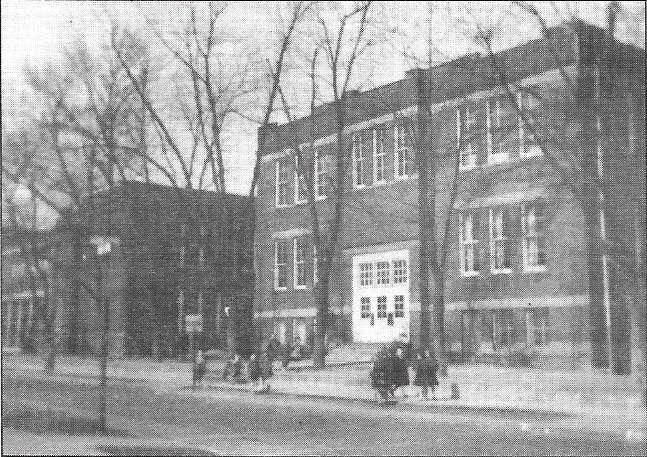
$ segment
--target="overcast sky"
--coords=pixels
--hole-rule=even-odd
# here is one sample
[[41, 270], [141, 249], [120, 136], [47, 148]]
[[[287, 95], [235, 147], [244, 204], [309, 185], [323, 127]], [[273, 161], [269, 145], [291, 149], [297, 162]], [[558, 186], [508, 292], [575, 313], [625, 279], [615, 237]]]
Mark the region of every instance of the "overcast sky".
[[[122, 23], [136, 28], [142, 26], [142, 12], [157, 21], [162, 28], [172, 29], [178, 25], [184, 7], [183, 3], [163, 2], [55, 2], [3, 0], [1, 4], [2, 36], [1, 47], [2, 57], [1, 66], [4, 103], [7, 89], [20, 89], [22, 67], [27, 63], [36, 65], [56, 58], [61, 49], [78, 33], [82, 33], [90, 44], [97, 44], [106, 38], [108, 30], [107, 12], [116, 16]], [[388, 64], [375, 65], [374, 61], [360, 70], [362, 89], [400, 79], [412, 63], [393, 50], [407, 48], [424, 57], [426, 51], [424, 38], [429, 29], [427, 2], [377, 2], [375, 6], [384, 24], [398, 30], [399, 38], [393, 38], [389, 50], [384, 48], [379, 52], [390, 52]], [[471, 43], [457, 22], [457, 14], [469, 7], [472, 13], [485, 23], [502, 18], [510, 23], [503, 29], [507, 32], [498, 37], [499, 47], [508, 47], [529, 39], [539, 31], [535, 24], [514, 20], [499, 2], [476, 2], [448, 7], [441, 2], [434, 2], [432, 32], [440, 50], [437, 59], [454, 58], [470, 50]], [[233, 2], [228, 9], [227, 25], [243, 39], [249, 39], [261, 44], [271, 39], [271, 20], [275, 20], [276, 5], [269, 2]], [[255, 125], [241, 122], [239, 131], [231, 133], [227, 139], [231, 148], [235, 144], [236, 156], [229, 159], [230, 191], [246, 193], [248, 189], [256, 142]], [[618, 32], [620, 38], [644, 46], [644, 2], [621, 2], [623, 9]], [[605, 18], [604, 2], [568, 2], [561, 6], [577, 12], [580, 16], [593, 23], [603, 26]], [[561, 20], [546, 3], [539, 5], [546, 13], [551, 25]]]

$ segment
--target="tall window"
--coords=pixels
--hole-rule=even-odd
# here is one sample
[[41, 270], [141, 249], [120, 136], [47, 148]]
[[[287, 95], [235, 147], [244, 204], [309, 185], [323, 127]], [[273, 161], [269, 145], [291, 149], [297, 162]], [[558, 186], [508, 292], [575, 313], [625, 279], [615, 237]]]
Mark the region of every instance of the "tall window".
[[315, 171], [316, 183], [315, 190], [317, 198], [322, 198], [328, 195], [328, 186], [327, 182], [328, 178], [324, 158], [325, 156], [315, 149]]
[[548, 317], [549, 311], [547, 307], [543, 307], [541, 308], [535, 308], [527, 310], [526, 317], [527, 342], [529, 346], [540, 345], [548, 345]]
[[294, 175], [295, 197], [295, 203], [302, 203], [308, 200], [308, 193], [307, 186], [304, 173], [305, 169], [305, 164], [302, 171], [301, 166], [299, 162], [299, 156], [295, 154], [294, 159], [295, 168]]
[[512, 309], [499, 309], [494, 311], [492, 315], [493, 323], [492, 327], [493, 333], [492, 337], [494, 349], [497, 350], [503, 347], [508, 347], [514, 345], [514, 322]]
[[387, 261], [380, 261], [376, 263], [376, 267], [377, 285], [386, 285], [390, 283], [390, 263]]
[[381, 296], [377, 298], [377, 317], [378, 319], [387, 317], [387, 297], [385, 296]]
[[478, 244], [479, 222], [478, 214], [470, 212], [459, 215], [460, 237], [460, 259], [461, 275], [468, 276], [478, 274], [480, 270], [480, 266], [478, 254]]
[[395, 129], [395, 148], [394, 159], [395, 163], [394, 172], [396, 178], [405, 178], [411, 176], [415, 173], [414, 168], [415, 153], [413, 137], [412, 126], [410, 121], [405, 121], [397, 125]]
[[371, 301], [370, 297], [361, 297], [360, 301], [361, 307], [361, 317], [362, 319], [371, 317]]
[[286, 158], [281, 159], [277, 160], [276, 165], [276, 175], [275, 196], [276, 206], [285, 206], [289, 204], [288, 195], [288, 163]]
[[282, 290], [287, 288], [287, 270], [288, 248], [288, 242], [284, 240], [275, 240], [275, 256], [274, 281], [275, 289]]
[[353, 170], [353, 182], [355, 187], [362, 187], [368, 184], [367, 173], [367, 167], [368, 145], [364, 140], [364, 132], [358, 132], [353, 135], [352, 140]]
[[306, 244], [304, 237], [294, 238], [294, 288], [306, 288], [305, 256]]
[[527, 92], [517, 93], [517, 103], [524, 116], [518, 116], [519, 142], [519, 153], [521, 157], [529, 157], [542, 155], [542, 150], [534, 134], [538, 128], [536, 121], [539, 102], [538, 98], [532, 94]]
[[394, 305], [395, 317], [398, 318], [404, 317], [404, 295], [395, 295], [394, 298]]
[[509, 156], [501, 137], [506, 135], [504, 131], [503, 132], [501, 102], [499, 98], [486, 101], [486, 108], [487, 140], [488, 162], [491, 164], [504, 162], [508, 160]]
[[510, 214], [507, 208], [496, 208], [490, 210], [490, 239], [491, 269], [492, 273], [509, 273], [511, 270], [510, 227]]
[[407, 282], [408, 276], [407, 261], [403, 259], [399, 260], [392, 260], [393, 272], [393, 284], [402, 284]]
[[544, 229], [545, 221], [544, 210], [544, 202], [540, 200], [522, 207], [522, 216], [523, 246], [522, 251], [524, 271], [545, 271], [546, 267], [546, 247]]
[[373, 263], [369, 262], [366, 262], [359, 265], [360, 282], [360, 286], [373, 286]]
[[373, 183], [381, 183], [386, 180], [385, 173], [386, 151], [386, 129], [382, 127], [373, 130], [374, 138], [374, 158], [373, 169], [374, 173], [373, 178]]
[[460, 154], [460, 170], [467, 170], [476, 166], [477, 162], [477, 155], [475, 138], [475, 129], [476, 121], [473, 111], [470, 111], [469, 107], [465, 106], [456, 110], [457, 140], [457, 147]]

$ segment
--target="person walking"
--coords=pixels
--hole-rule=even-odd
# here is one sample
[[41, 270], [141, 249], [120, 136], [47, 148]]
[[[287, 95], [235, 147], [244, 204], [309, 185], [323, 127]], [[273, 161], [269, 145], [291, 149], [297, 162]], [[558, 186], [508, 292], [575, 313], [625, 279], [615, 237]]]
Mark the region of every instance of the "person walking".
[[206, 371], [206, 362], [202, 350], [198, 350], [195, 356], [193, 367], [193, 386], [202, 385], [202, 381]]
[[428, 355], [428, 351], [421, 351], [417, 353], [416, 368], [416, 372], [414, 381], [414, 385], [421, 387], [421, 400], [428, 400], [428, 392], [432, 377], [432, 368], [431, 361]]
[[387, 349], [384, 345], [375, 356], [373, 367], [370, 374], [371, 378], [371, 385], [377, 393], [378, 403], [383, 404], [389, 401], [390, 383], [390, 379], [388, 365], [390, 362]]
[[259, 387], [257, 391], [259, 393], [264, 393], [269, 391], [270, 387], [269, 383], [266, 382], [272, 377], [273, 373], [272, 366], [272, 359], [269, 355], [267, 351], [263, 351], [260, 357], [259, 362]]
[[425, 357], [429, 360], [429, 385], [431, 389], [432, 393], [432, 401], [437, 399], [435, 394], [436, 388], [439, 384], [438, 378], [437, 374], [440, 366], [434, 352], [427, 349], [424, 352]]
[[[404, 351], [402, 347], [398, 347], [396, 350], [396, 354], [393, 360], [393, 383], [392, 381], [393, 389], [393, 396], [395, 396], [395, 391], [401, 387], [410, 385], [409, 384], [408, 363], [404, 356]], [[406, 393], [403, 392], [403, 397], [406, 397]]]
[[250, 356], [247, 366], [247, 370], [250, 383], [250, 387], [252, 390], [256, 389], [261, 390], [263, 386], [262, 385], [261, 366], [257, 355], [254, 351]]

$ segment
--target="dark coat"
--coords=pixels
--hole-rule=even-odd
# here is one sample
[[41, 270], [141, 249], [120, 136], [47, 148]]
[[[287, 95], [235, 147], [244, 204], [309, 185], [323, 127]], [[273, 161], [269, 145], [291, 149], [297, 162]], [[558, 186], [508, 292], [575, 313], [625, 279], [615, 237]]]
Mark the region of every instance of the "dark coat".
[[269, 354], [265, 354], [261, 356], [260, 361], [261, 371], [261, 375], [264, 379], [268, 379], [273, 375], [272, 364], [272, 359], [267, 355]]
[[426, 358], [422, 358], [417, 360], [416, 369], [416, 373], [414, 381], [414, 384], [418, 386], [428, 385], [429, 386], [435, 386], [439, 385], [437, 377], [438, 365], [435, 359]]
[[402, 386], [409, 385], [408, 366], [406, 360], [396, 356], [392, 358], [392, 380], [391, 384], [396, 386], [396, 388]]
[[378, 358], [374, 363], [373, 368], [370, 374], [371, 378], [371, 384], [373, 388], [380, 389], [384, 389], [388, 388], [390, 384], [391, 372], [388, 366], [388, 360], [384, 358]]
[[253, 360], [250, 360], [248, 364], [248, 368], [249, 376], [252, 381], [256, 381], [260, 378], [261, 374], [261, 366], [259, 362], [258, 358], [257, 358]]

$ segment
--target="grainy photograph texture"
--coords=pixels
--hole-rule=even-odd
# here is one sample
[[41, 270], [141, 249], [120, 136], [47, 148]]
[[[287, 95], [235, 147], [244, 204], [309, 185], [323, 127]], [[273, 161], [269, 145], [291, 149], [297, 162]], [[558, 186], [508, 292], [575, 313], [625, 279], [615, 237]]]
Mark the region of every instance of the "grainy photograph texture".
[[213, 2], [5, 1], [1, 3], [2, 66], [2, 455], [646, 455], [646, 283], [645, 2], [394, 2], [382, 1]]

